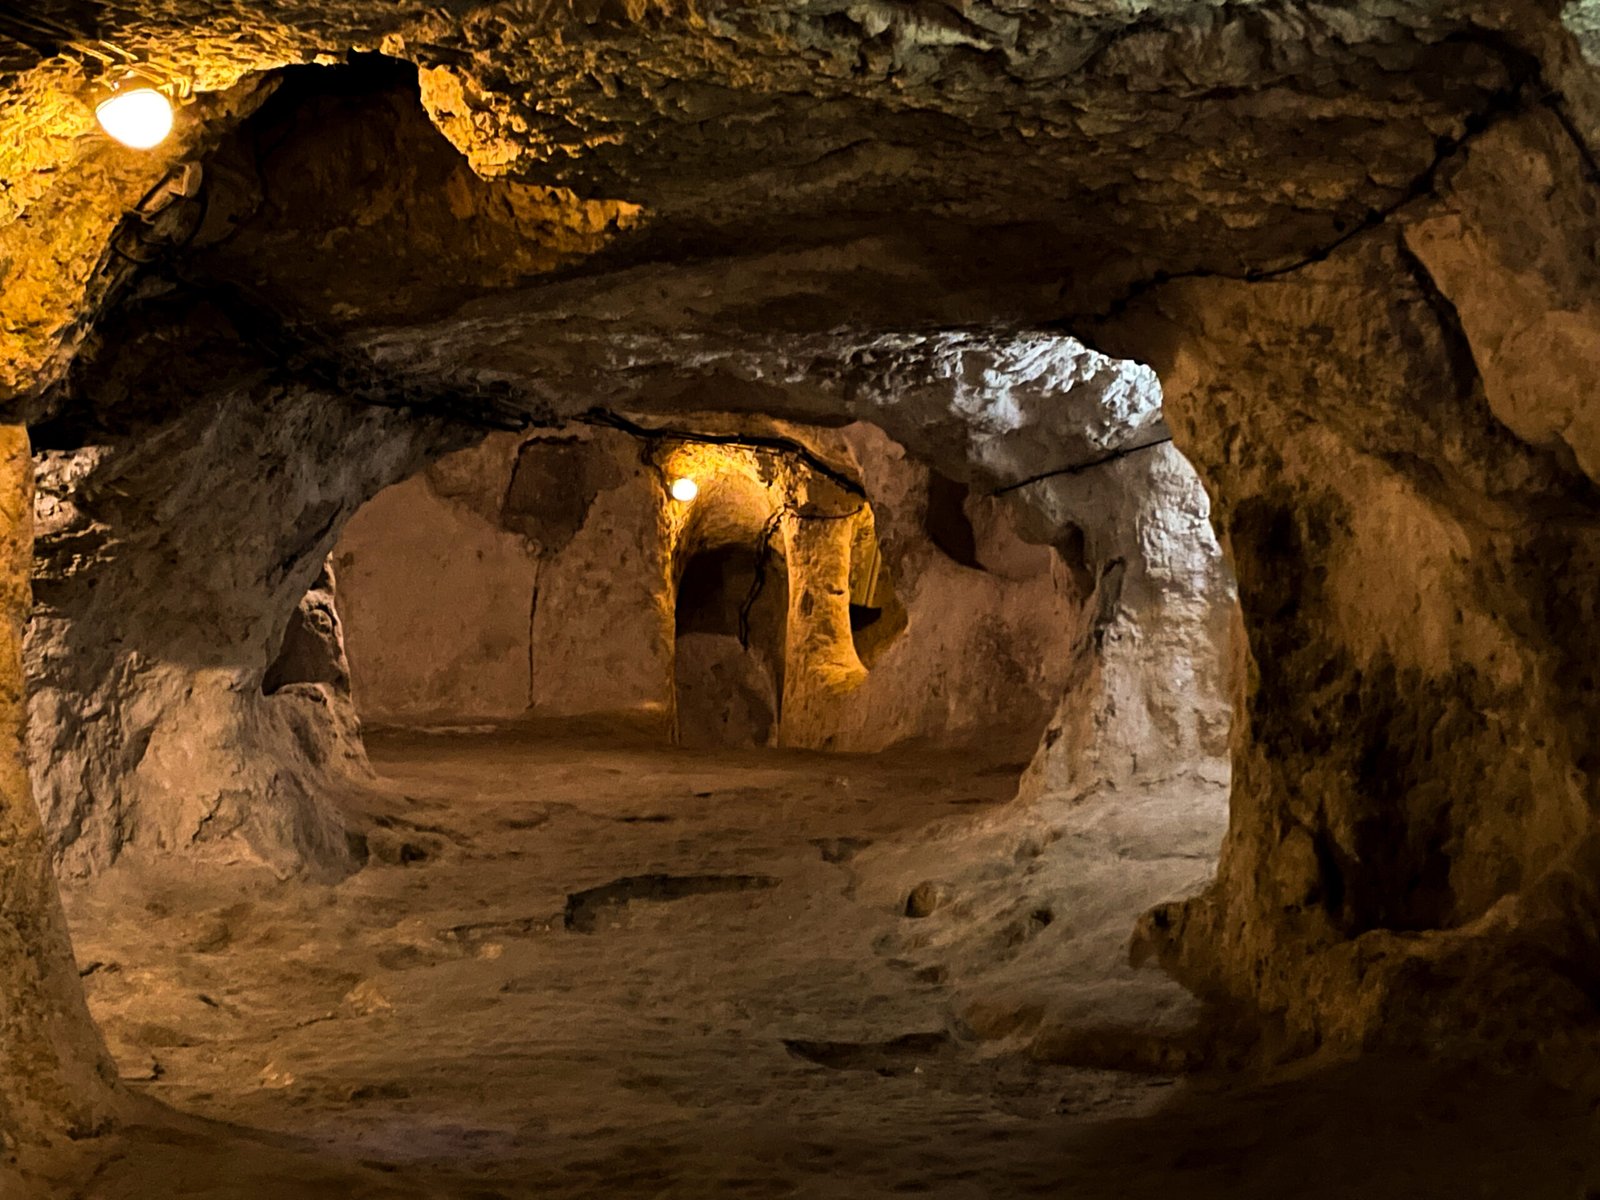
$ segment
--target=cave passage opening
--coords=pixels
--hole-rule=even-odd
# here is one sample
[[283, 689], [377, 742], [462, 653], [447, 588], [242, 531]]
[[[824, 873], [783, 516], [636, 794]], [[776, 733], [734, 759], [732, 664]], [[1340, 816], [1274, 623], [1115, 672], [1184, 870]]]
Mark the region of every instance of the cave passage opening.
[[[0, 1194], [23, 1197], [412, 1200], [741, 1195], [1500, 1195], [1559, 1200], [1594, 1191], [1593, 1106], [1600, 1060], [1593, 587], [1600, 559], [1595, 166], [1600, 46], [1593, 4], [1114, 4], [870, 8], [318, 4], [170, 0], [142, 6], [59, 3], [3, 17], [0, 425]], [[760, 510], [780, 491], [766, 744], [684, 746], [686, 642], [719, 627], [756, 535], [717, 533], [717, 472], [673, 493], [677, 454], [720, 454]], [[185, 103], [148, 154], [104, 139], [90, 98], [138, 60]], [[1172, 1086], [1188, 1068], [1312, 1057], [1267, 1088]], [[787, 441], [817, 480], [736, 463], [728, 440]], [[846, 526], [841, 478], [861, 485], [871, 511]]]
[[[85, 960], [118, 965], [87, 976], [89, 999], [123, 1069], [178, 1106], [252, 1126], [282, 1124], [286, 1102], [354, 1146], [411, 1112], [414, 1136], [437, 1136], [414, 1102], [472, 1111], [481, 1123], [558, 1118], [506, 1072], [531, 1052], [594, 1100], [600, 1126], [639, 1119], [636, 1094], [604, 1081], [625, 1060], [674, 1093], [737, 1106], [797, 1072], [795, 1096], [814, 1094], [805, 1072], [860, 1061], [918, 1078], [1020, 1038], [1071, 1060], [1121, 1067], [1147, 1050], [1068, 1037], [1077, 1026], [1192, 1010], [1196, 1003], [1159, 971], [1128, 966], [1125, 943], [1140, 912], [1207, 879], [1222, 831], [1226, 723], [1219, 679], [1231, 598], [1192, 471], [1168, 448], [1130, 454], [1053, 499], [1077, 535], [1044, 541], [1019, 498], [961, 494], [961, 554], [929, 535], [933, 468], [872, 423], [782, 428], [864, 493], [853, 495], [797, 457], [747, 445], [653, 440], [595, 425], [486, 435], [377, 490], [304, 564], [311, 584], [287, 616], [261, 626], [260, 703], [305, 714], [276, 761], [344, 764], [297, 782], [348, 836], [353, 860], [324, 884], [291, 870], [241, 889], [250, 843], [177, 888], [160, 857], [135, 844], [112, 871], [68, 888], [68, 906]], [[712, 413], [695, 419], [710, 437], [776, 437], [770, 418]], [[723, 1012], [711, 1049], [683, 1041], [703, 1011]], [[260, 721], [233, 729], [233, 753], [259, 753]], [[310, 516], [327, 466], [303, 460]], [[420, 1037], [436, 1061], [422, 1073], [401, 1052]], [[1147, 1085], [1130, 1075], [1114, 1103], [1143, 1104]], [[925, 1036], [955, 1004], [962, 1030]], [[254, 1036], [229, 1011], [253, 1014], [272, 1034]], [[675, 498], [667, 481], [695, 478], [692, 500]], [[824, 1122], [850, 1121], [851, 1091]], [[1139, 872], [1105, 871], [1135, 851]]]
[[[618, 1061], [730, 1113], [783, 1078], [815, 1097], [813, 1070], [941, 1077], [996, 1042], [1029, 1040], [1073, 1060], [1121, 1067], [1141, 1053], [1073, 1043], [1064, 1029], [1195, 1004], [1159, 971], [1128, 967], [1125, 942], [1140, 911], [1206, 879], [1222, 830], [1221, 726], [1195, 732], [1221, 709], [1219, 641], [1231, 600], [1214, 542], [1204, 543], [1203, 493], [1180, 457], [1127, 458], [1098, 481], [1076, 477], [1045, 511], [1072, 514], [1077, 537], [1045, 538], [1022, 501], [932, 483], [933, 468], [872, 423], [781, 428], [862, 491], [857, 496], [792, 454], [743, 445], [651, 440], [593, 425], [489, 434], [378, 487], [320, 541], [294, 534], [307, 587], [285, 615], [256, 616], [251, 716], [164, 681], [172, 706], [150, 744], [178, 747], [203, 734], [220, 763], [272, 757], [277, 773], [252, 797], [218, 789], [236, 837], [125, 844], [114, 867], [66, 890], [92, 1009], [128, 1079], [182, 1109], [267, 1128], [310, 1118], [338, 1142], [394, 1154], [389, 1138], [436, 1139], [427, 1172], [455, 1172], [463, 1144], [426, 1114], [444, 1105], [492, 1127], [570, 1120], [505, 1073], [531, 1053], [594, 1100], [596, 1129], [642, 1119], [636, 1092], [606, 1084]], [[297, 442], [287, 472], [305, 486], [303, 520], [325, 523], [329, 465]], [[564, 1169], [598, 1187], [612, 1168], [528, 1160], [517, 1134], [502, 1149], [524, 1180]], [[198, 456], [120, 476], [170, 493], [173, 469], [211, 487], [216, 463]], [[712, 413], [698, 418], [710, 436], [775, 437], [772, 418]], [[206, 760], [147, 759], [193, 793], [212, 785]], [[1134, 844], [1146, 858], [1137, 878], [1094, 874]], [[1120, 827], [1073, 826], [1119, 789]], [[168, 863], [207, 845], [216, 857], [177, 884]], [[250, 511], [276, 529], [281, 471]], [[723, 1013], [710, 1045], [683, 1041], [704, 1011]], [[51, 448], [42, 478], [73, 482], [69, 451]], [[1130, 1074], [1112, 1103], [1136, 1108], [1153, 1094]], [[845, 1128], [857, 1103], [851, 1089], [821, 1119]], [[237, 608], [266, 601], [241, 565]], [[1090, 919], [1075, 892], [1086, 871], [1099, 880]], [[220, 534], [206, 528], [181, 543], [213, 556]], [[238, 406], [240, 454], [262, 415]], [[193, 502], [183, 511], [226, 524], [230, 509]], [[320, 839], [272, 843], [282, 828], [325, 830]], [[425, 1071], [401, 1051], [419, 1038], [433, 1049]], [[935, 502], [960, 543], [929, 532]], [[953, 1002], [961, 1030], [929, 1034]], [[58, 583], [46, 591], [58, 620], [70, 600]], [[693, 498], [674, 497], [670, 479], [695, 478]], [[271, 811], [297, 787], [304, 810]], [[319, 878], [315, 857], [343, 849]]]
[[[1198, 1009], [1160, 970], [1130, 967], [1126, 944], [1139, 913], [1208, 879], [1224, 821], [1226, 705], [1221, 684], [1233, 596], [1195, 474], [1170, 445], [1146, 449], [1012, 493], [940, 482], [934, 465], [871, 421], [817, 426], [741, 412], [673, 413], [670, 437], [590, 421], [448, 441], [410, 417], [322, 401], [276, 413], [241, 394], [205, 414], [176, 411], [186, 455], [143, 455], [130, 435], [117, 492], [81, 486], [108, 458], [103, 445], [40, 451], [47, 511], [69, 498], [111, 528], [138, 519], [145, 496], [197, 526], [118, 549], [226, 566], [195, 599], [209, 629], [245, 613], [232, 674], [187, 667], [166, 597], [110, 606], [65, 557], [46, 570], [35, 663], [50, 705], [50, 640], [76, 620], [114, 621], [130, 643], [181, 649], [140, 659], [121, 713], [155, 722], [127, 785], [135, 821], [113, 867], [70, 883], [66, 905], [85, 961], [90, 1005], [129, 1079], [179, 1107], [247, 1125], [282, 1127], [286, 1103], [353, 1147], [408, 1121], [409, 1136], [442, 1138], [430, 1170], [454, 1171], [460, 1146], [422, 1114], [444, 1105], [493, 1125], [566, 1120], [507, 1073], [531, 1052], [596, 1101], [598, 1128], [640, 1119], [636, 1094], [604, 1081], [629, 1060], [672, 1093], [736, 1107], [797, 1072], [794, 1096], [815, 1095], [809, 1071], [858, 1062], [936, 1075], [1006, 1042], [1105, 1067], [1137, 1062], [1148, 1039], [1075, 1041], [1070, 1030]], [[247, 463], [270, 428], [283, 442], [277, 471], [219, 477], [218, 446]], [[720, 1012], [715, 1051], [683, 1040], [704, 1011]], [[40, 539], [42, 562], [79, 544], [63, 525]], [[157, 787], [199, 803], [155, 819]], [[418, 1038], [435, 1049], [422, 1073], [400, 1051]], [[1115, 1104], [1144, 1104], [1147, 1085], [1130, 1075]], [[175, 884], [169, 863], [199, 853], [204, 866]], [[506, 1143], [519, 1173], [552, 1171]], [[850, 1124], [853, 1090], [823, 1120]], [[53, 792], [60, 759], [35, 761]], [[1136, 850], [1139, 872], [1105, 871]], [[45, 706], [39, 734], [65, 732]], [[118, 577], [150, 578], [134, 561]]]
[[687, 560], [677, 587], [673, 660], [675, 739], [681, 745], [768, 745], [780, 722], [788, 626], [788, 575], [784, 556], [763, 546], [736, 545], [700, 550]]
[[[988, 565], [960, 563], [925, 534], [930, 470], [869, 423], [783, 435], [808, 439], [804, 454], [835, 465], [816, 470], [791, 450], [773, 451], [770, 420], [706, 416], [709, 441], [648, 439], [606, 427], [577, 434], [494, 435], [381, 492], [357, 512], [328, 557], [357, 714], [369, 727], [584, 719], [620, 723], [689, 745], [733, 744], [872, 753], [901, 744], [1004, 745], [1011, 761], [1026, 761], [1060, 703], [1084, 620], [1084, 567], [1023, 536], [1014, 503], [973, 496], [974, 549]], [[670, 484], [684, 478], [698, 484], [692, 499], [675, 499]]]
[[[954, 1079], [1000, 1044], [1120, 1069], [1169, 1032], [1087, 1045], [1069, 1032], [1197, 1009], [1169, 978], [1128, 965], [1125, 943], [1140, 912], [1207, 879], [1221, 835], [1226, 705], [1220, 681], [1231, 592], [1197, 478], [1170, 446], [1121, 457], [1093, 475], [1050, 469], [1143, 438], [1161, 419], [1154, 374], [1061, 338], [957, 335], [931, 352], [913, 336], [885, 350], [916, 381], [869, 404], [807, 391], [782, 339], [736, 346], [707, 377], [597, 402], [576, 384], [564, 410], [493, 432], [426, 405], [343, 396], [321, 375], [284, 389], [248, 338], [222, 370], [153, 353], [240, 314], [176, 306], [153, 336], [115, 327], [75, 381], [71, 404], [91, 408], [143, 388], [139, 414], [72, 411], [40, 450], [41, 607], [31, 644], [36, 784], [61, 863], [92, 1009], [127, 1079], [178, 1107], [254, 1127], [316, 1126], [350, 1156], [420, 1154], [423, 1172], [450, 1176], [473, 1146], [491, 1145], [514, 1176], [588, 1195], [615, 1182], [615, 1165], [577, 1154], [582, 1139], [641, 1122], [658, 1101], [715, 1107], [728, 1121], [790, 1082], [796, 1120], [824, 1088], [816, 1071], [906, 1081], [904, 1095], [868, 1123], [891, 1160], [910, 1152], [892, 1123], [931, 1098], [952, 1128], [965, 1120]], [[276, 246], [328, 163], [302, 153], [303, 118], [265, 153], [244, 156], [238, 174], [283, 172], [258, 216]], [[322, 138], [361, 147], [374, 112], [405, 125], [417, 116], [392, 97], [322, 100]], [[1012, 427], [949, 402], [949, 347], [979, 363]], [[421, 173], [478, 216], [502, 209], [450, 160]], [[526, 1063], [535, 1050], [548, 1075], [597, 1100], [585, 1126], [555, 1092], [528, 1095]], [[692, 359], [679, 341], [645, 342], [650, 367], [598, 376], [621, 388]], [[1085, 366], [1071, 401], [1026, 371], [1052, 359]], [[845, 1141], [866, 1098], [853, 1086], [819, 1120]], [[791, 380], [784, 403], [728, 384], [737, 372]], [[572, 1151], [529, 1157], [536, 1130], [572, 1131]], [[243, 217], [214, 251], [225, 266], [253, 244]], [[149, 581], [176, 566], [198, 582], [175, 600]], [[1130, 1075], [1111, 1101], [1135, 1109], [1154, 1093]], [[985, 1120], [1004, 1125], [1018, 1090], [984, 1100]], [[639, 1072], [639, 1086], [612, 1087], [618, 1061]], [[440, 343], [439, 358], [475, 363], [477, 352]], [[1105, 872], [1134, 848], [1139, 872]]]

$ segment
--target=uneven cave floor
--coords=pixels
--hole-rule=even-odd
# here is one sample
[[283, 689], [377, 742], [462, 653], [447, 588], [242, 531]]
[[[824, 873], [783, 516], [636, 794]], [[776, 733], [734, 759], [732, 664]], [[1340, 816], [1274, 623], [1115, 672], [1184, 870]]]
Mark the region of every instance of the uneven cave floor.
[[[902, 957], [918, 926], [890, 901], [904, 884], [862, 877], [886, 844], [923, 841], [910, 863], [940, 861], [959, 879], [960, 829], [1004, 813], [1021, 765], [978, 754], [922, 750], [872, 756], [673, 750], [593, 736], [498, 731], [375, 734], [369, 750], [383, 782], [369, 866], [334, 886], [118, 868], [66, 898], [92, 1009], [133, 1089], [151, 1101], [131, 1128], [83, 1143], [41, 1168], [41, 1194], [88, 1200], [595, 1197], [1253, 1197], [1582, 1196], [1589, 1119], [1581, 1107], [1535, 1085], [1416, 1063], [1367, 1062], [1260, 1081], [1075, 1068], [1036, 1061], [1020, 1040], [978, 1040], [957, 1016], [959, 976], [1007, 965]], [[568, 896], [630, 876], [699, 876], [697, 885], [635, 884], [627, 900], [568, 905]], [[1014, 965], [1049, 942], [1045, 937], [947, 940], [950, 947], [994, 946]], [[1131, 927], [1133, 911], [1112, 914], [1106, 929]], [[1195, 868], [1177, 857], [1170, 882]]]

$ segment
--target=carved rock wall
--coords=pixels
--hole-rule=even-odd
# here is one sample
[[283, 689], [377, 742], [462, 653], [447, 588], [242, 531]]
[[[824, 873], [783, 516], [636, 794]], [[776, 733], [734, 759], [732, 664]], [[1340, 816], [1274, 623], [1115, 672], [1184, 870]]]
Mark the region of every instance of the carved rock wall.
[[[661, 470], [641, 461], [640, 442], [619, 433], [590, 431], [561, 437], [497, 435], [376, 496], [347, 527], [336, 550], [359, 709], [368, 720], [403, 722], [624, 713], [665, 728], [674, 704], [674, 669], [692, 675], [692, 663], [674, 663], [674, 588], [695, 549], [747, 543], [752, 555], [776, 509], [757, 483], [761, 470], [789, 471], [781, 458], [740, 451], [719, 466], [690, 447], [663, 460], [668, 473], [699, 474], [703, 492], [690, 506], [666, 499]], [[875, 428], [853, 425], [841, 436], [814, 429], [803, 435], [859, 474], [871, 499], [900, 627], [863, 669], [843, 607], [856, 521], [787, 519], [772, 531], [771, 585], [778, 605], [778, 674], [764, 684], [775, 709], [779, 684], [785, 691], [782, 721], [771, 733], [787, 744], [864, 751], [914, 739], [1010, 738], [1025, 754], [1061, 695], [1068, 648], [1076, 642], [1084, 598], [1055, 552], [1020, 540], [1002, 503], [970, 496], [980, 562], [962, 566], [932, 544], [924, 528], [930, 473]], [[739, 525], [718, 482], [739, 479], [748, 467], [753, 496], [747, 521]], [[820, 625], [814, 586], [840, 607], [839, 627]], [[823, 562], [807, 538], [837, 534], [839, 562]], [[854, 511], [860, 501], [831, 494], [818, 510]], [[836, 678], [817, 654], [843, 656]], [[789, 645], [782, 647], [787, 592]]]
[[1587, 376], [1595, 294], [1595, 192], [1569, 135], [1549, 113], [1536, 113], [1487, 134], [1442, 180], [1437, 201], [1323, 262], [1269, 282], [1198, 280], [1165, 288], [1155, 306], [1162, 316], [1133, 335], [1167, 348], [1168, 417], [1209, 484], [1217, 523], [1237, 569], [1242, 615], [1231, 827], [1217, 883], [1202, 900], [1151, 915], [1144, 934], [1194, 984], [1267, 1016], [1289, 1048], [1391, 1045], [1526, 1061], [1565, 1078], [1593, 1072], [1594, 778], [1591, 747], [1596, 724], [1587, 579], [1600, 554]]
[[49, 846], [31, 793], [25, 736], [26, 692], [22, 650], [32, 559], [32, 468], [26, 431], [16, 426], [0, 427], [0, 853], [0, 1187], [21, 1194], [21, 1184], [7, 1179], [20, 1142], [50, 1135], [86, 1136], [99, 1130], [122, 1109], [113, 1065], [85, 1005], [50, 862]]
[[519, 717], [527, 710], [529, 693], [528, 640], [530, 608], [537, 581], [537, 564], [523, 537], [501, 526], [497, 510], [487, 515], [455, 495], [440, 495], [440, 470], [459, 476], [463, 462], [487, 468], [472, 495], [504, 496], [507, 471], [498, 469], [514, 460], [515, 435], [497, 435], [482, 447], [463, 450], [413, 477], [381, 491], [363, 506], [341, 532], [332, 556], [342, 581], [338, 604], [348, 633], [355, 703], [363, 720], [384, 724]]
[[[1079, 374], [1048, 372], [1061, 326], [1160, 369], [1179, 445], [1199, 467], [1240, 582], [1232, 823], [1219, 883], [1199, 902], [1151, 915], [1146, 940], [1205, 992], [1279, 1024], [1289, 1047], [1466, 1044], [1561, 1066], [1594, 1027], [1593, 708], [1590, 576], [1595, 565], [1592, 406], [1596, 89], [1592, 3], [1082, 3], [1026, 13], [969, 5], [959, 15], [885, 4], [839, 12], [737, 4], [635, 14], [584, 4], [527, 11], [327, 1], [309, 21], [245, 0], [162, 0], [114, 9], [63, 2], [60, 15], [194, 77], [201, 95], [160, 153], [133, 156], [94, 136], [80, 69], [46, 50], [0, 45], [0, 268], [6, 286], [0, 388], [12, 420], [70, 412], [56, 383], [116, 299], [147, 282], [196, 294], [243, 280], [303, 323], [260, 386], [174, 385], [167, 366], [214, 333], [185, 327], [136, 387], [94, 392], [98, 429], [41, 428], [43, 569], [33, 649], [34, 759], [49, 829], [75, 869], [101, 862], [128, 838], [174, 844], [216, 826], [234, 780], [286, 797], [271, 829], [242, 822], [222, 842], [244, 854], [258, 835], [327, 848], [335, 832], [306, 816], [293, 775], [239, 766], [238, 729], [277, 760], [308, 696], [256, 693], [342, 517], [437, 450], [429, 406], [551, 420], [622, 392], [637, 411], [682, 412], [688, 388], [718, 387], [718, 408], [880, 421], [897, 441], [969, 482], [1002, 485], [1057, 467]], [[374, 48], [419, 63], [422, 106], [492, 186], [425, 152], [384, 99], [290, 104], [228, 141], [268, 89], [246, 73]], [[23, 951], [13, 1045], [43, 1047], [57, 1000], [65, 959], [25, 820], [0, 873]], [[212, 224], [193, 239], [128, 212], [185, 159], [216, 165]], [[635, 235], [561, 281], [473, 307], [467, 297], [603, 249], [625, 224]], [[109, 245], [122, 234], [152, 235], [192, 273], [154, 279]], [[1118, 621], [1112, 555], [1089, 563], [1109, 646]], [[196, 777], [160, 735], [188, 727], [209, 747]], [[303, 351], [320, 336], [338, 337], [333, 386]], [[147, 816], [122, 791], [151, 751]], [[534, 229], [558, 245], [551, 255], [515, 257]], [[413, 405], [405, 416], [350, 407], [361, 399]], [[278, 471], [310, 444], [320, 447], [310, 471]], [[424, 183], [429, 218], [403, 202]]]
[[[62, 869], [75, 875], [103, 868], [123, 854], [184, 851], [200, 858], [262, 865], [277, 873], [348, 870], [350, 860], [341, 820], [328, 799], [359, 788], [368, 774], [323, 588], [314, 588], [340, 526], [368, 496], [450, 443], [438, 425], [281, 384], [228, 359], [171, 369], [159, 336], [85, 367], [73, 421], [40, 431], [36, 605], [28, 630], [29, 760], [47, 835]], [[334, 640], [315, 679], [284, 662], [285, 639], [309, 622]], [[124, 405], [130, 393], [140, 398], [137, 416]]]

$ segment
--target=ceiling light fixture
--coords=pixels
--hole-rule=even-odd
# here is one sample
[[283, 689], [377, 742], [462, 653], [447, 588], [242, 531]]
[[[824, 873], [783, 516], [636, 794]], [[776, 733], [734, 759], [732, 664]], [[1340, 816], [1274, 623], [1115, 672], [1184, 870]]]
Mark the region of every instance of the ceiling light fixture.
[[173, 98], [188, 99], [192, 93], [192, 82], [181, 71], [140, 61], [134, 54], [109, 41], [91, 36], [46, 13], [14, 11], [15, 6], [0, 7], [0, 35], [27, 47], [46, 58], [63, 57], [76, 61], [89, 73], [95, 70], [88, 65], [92, 59], [104, 74], [93, 109], [103, 130], [117, 141], [134, 149], [150, 149], [164, 141], [174, 126]]
[[691, 502], [698, 496], [699, 488], [694, 479], [687, 477], [679, 477], [671, 482], [669, 491], [674, 500], [685, 503]]
[[96, 104], [95, 115], [105, 132], [120, 143], [134, 149], [151, 149], [165, 140], [173, 126], [173, 105], [166, 92], [140, 72], [129, 72], [111, 85], [108, 93]]

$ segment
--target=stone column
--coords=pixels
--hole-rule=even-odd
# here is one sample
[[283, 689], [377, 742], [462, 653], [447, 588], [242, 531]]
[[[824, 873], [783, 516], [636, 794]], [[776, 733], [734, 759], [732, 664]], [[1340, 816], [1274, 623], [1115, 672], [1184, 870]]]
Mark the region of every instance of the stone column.
[[788, 558], [790, 581], [786, 666], [779, 741], [783, 746], [823, 748], [822, 730], [831, 727], [839, 695], [860, 685], [866, 673], [854, 649], [849, 615], [849, 576], [854, 523], [850, 521], [800, 517], [791, 519]]
[[1236, 606], [1230, 575], [1210, 525], [1208, 500], [1195, 470], [1171, 444], [1160, 444], [1134, 451], [1088, 471], [1042, 481], [1027, 498], [1059, 527], [1076, 524], [1083, 530], [1088, 564], [1097, 579], [1087, 643], [1073, 649], [1082, 666], [1024, 780], [1024, 795], [1080, 795], [1103, 785], [1121, 786], [1201, 769], [1225, 778], [1230, 715], [1227, 680], [1231, 623]]
[[24, 743], [26, 708], [21, 649], [31, 598], [33, 468], [25, 428], [0, 425], [0, 1139], [5, 1151], [63, 1134], [81, 1136], [108, 1123], [117, 1097], [114, 1068], [87, 1010], [29, 780]]

